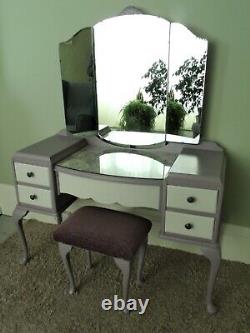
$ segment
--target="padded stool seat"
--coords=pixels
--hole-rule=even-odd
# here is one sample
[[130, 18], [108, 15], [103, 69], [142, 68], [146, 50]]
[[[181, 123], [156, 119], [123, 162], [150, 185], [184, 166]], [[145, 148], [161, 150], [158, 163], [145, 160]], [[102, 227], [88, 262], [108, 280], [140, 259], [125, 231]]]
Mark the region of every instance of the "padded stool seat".
[[69, 255], [70, 251], [73, 246], [82, 248], [87, 250], [88, 256], [89, 267], [92, 267], [91, 258], [91, 251], [99, 252], [113, 257], [115, 262], [123, 274], [123, 298], [126, 304], [128, 297], [129, 282], [130, 280], [131, 264], [137, 252], [138, 254], [137, 284], [142, 283], [142, 270], [147, 243], [147, 237], [152, 225], [150, 221], [142, 217], [127, 213], [116, 211], [109, 209], [91, 206], [86, 206], [77, 210], [64, 221], [55, 231], [53, 235], [55, 240], [59, 242], [59, 249], [70, 283], [70, 294], [74, 293], [76, 288]]
[[68, 218], [54, 233], [54, 239], [59, 242], [86, 249], [102, 253], [109, 256], [121, 258], [129, 260], [133, 258], [139, 247], [145, 239], [151, 228], [151, 222], [144, 218], [127, 213], [112, 210], [104, 208], [90, 206], [86, 206], [79, 209]]

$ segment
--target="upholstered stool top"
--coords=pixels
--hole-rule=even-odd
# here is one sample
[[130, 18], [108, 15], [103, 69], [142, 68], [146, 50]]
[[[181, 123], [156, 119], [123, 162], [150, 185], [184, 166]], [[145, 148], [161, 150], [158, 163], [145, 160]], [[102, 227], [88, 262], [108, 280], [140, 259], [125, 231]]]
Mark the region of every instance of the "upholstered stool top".
[[134, 256], [139, 247], [142, 243], [150, 230], [152, 225], [150, 221], [142, 217], [131, 214], [98, 207], [86, 206], [77, 210], [62, 223], [54, 233], [54, 239], [59, 242], [98, 252], [115, 257], [129, 260]]

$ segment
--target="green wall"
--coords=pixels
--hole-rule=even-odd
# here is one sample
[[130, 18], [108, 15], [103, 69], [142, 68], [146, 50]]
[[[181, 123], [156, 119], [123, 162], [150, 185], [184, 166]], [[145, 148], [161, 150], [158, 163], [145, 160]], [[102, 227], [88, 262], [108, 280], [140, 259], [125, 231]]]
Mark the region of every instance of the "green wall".
[[226, 149], [228, 160], [224, 209], [225, 222], [250, 226], [250, 141], [249, 134], [250, 114], [249, 105], [250, 69], [250, 22], [249, 18], [250, 0], [154, 0], [127, 1], [119, 0], [107, 0], [103, 1], [89, 0], [22, 0], [0, 0], [0, 147], [0, 183], [14, 183], [10, 167], [10, 158], [16, 150], [55, 133], [64, 127], [63, 107], [58, 56], [58, 43], [69, 39], [77, 31], [85, 26], [91, 25], [103, 18], [117, 14], [127, 5], [135, 5], [147, 11], [184, 24], [209, 40], [209, 53], [208, 74], [204, 138], [216, 141]]

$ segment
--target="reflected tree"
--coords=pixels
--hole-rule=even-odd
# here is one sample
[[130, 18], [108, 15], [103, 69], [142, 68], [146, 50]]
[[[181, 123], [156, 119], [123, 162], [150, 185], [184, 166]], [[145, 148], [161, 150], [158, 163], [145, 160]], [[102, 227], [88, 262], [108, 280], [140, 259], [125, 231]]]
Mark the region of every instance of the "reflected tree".
[[197, 108], [199, 114], [202, 106], [204, 84], [207, 53], [205, 52], [203, 56], [198, 60], [196, 58], [192, 57], [186, 60], [173, 75], [179, 78], [179, 82], [174, 87], [175, 91], [179, 91], [181, 93], [181, 97], [177, 99], [185, 108], [187, 113], [193, 112]]
[[163, 60], [159, 59], [158, 61], [154, 62], [146, 73], [142, 78], [147, 79], [148, 83], [144, 88], [145, 93], [149, 96], [148, 102], [156, 111], [158, 115], [163, 113], [166, 109], [167, 99], [167, 93], [168, 85], [167, 87], [168, 79], [168, 73], [167, 64]]
[[[168, 70], [167, 65], [164, 61], [160, 59], [152, 64], [152, 65], [142, 78], [147, 79], [147, 84], [143, 89], [148, 97], [146, 102], [149, 104], [155, 109], [158, 115], [164, 113], [167, 108], [166, 120], [168, 132], [172, 134], [178, 134], [183, 125], [185, 114], [193, 112], [197, 110], [199, 115], [200, 113], [202, 105], [204, 84], [207, 54], [206, 51], [200, 59], [192, 57], [184, 61], [184, 62], [173, 75], [174, 76], [178, 77], [178, 83], [172, 86], [170, 91], [168, 93]], [[181, 94], [177, 94], [178, 91]]]
[[167, 109], [166, 117], [166, 121], [167, 129], [168, 133], [174, 134], [178, 134], [182, 127], [185, 116], [185, 111], [182, 105], [175, 98], [173, 88], [168, 93], [168, 73], [167, 64], [163, 60], [159, 59], [156, 63], [155, 61], [143, 77], [144, 78], [148, 79], [147, 85], [144, 88], [145, 93], [149, 95], [148, 103], [156, 110], [158, 115], [164, 113]]

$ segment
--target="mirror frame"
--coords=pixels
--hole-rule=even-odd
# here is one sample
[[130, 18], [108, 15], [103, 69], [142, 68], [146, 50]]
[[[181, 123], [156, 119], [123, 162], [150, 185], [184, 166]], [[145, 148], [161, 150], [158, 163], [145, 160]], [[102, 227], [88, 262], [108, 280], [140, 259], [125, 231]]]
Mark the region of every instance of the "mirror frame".
[[[198, 139], [192, 142], [192, 138], [179, 135], [173, 135], [176, 136], [176, 140], [167, 141], [167, 136], [172, 134], [167, 132], [167, 114], [168, 110], [166, 107], [165, 128], [165, 133], [163, 134], [165, 137], [164, 141], [158, 143], [146, 145], [138, 145], [124, 144], [117, 142], [112, 141], [105, 139], [104, 135], [105, 135], [110, 131], [110, 127], [108, 125], [103, 129], [97, 129], [97, 134], [95, 130], [95, 133], [98, 138], [112, 145], [127, 148], [139, 148], [137, 149], [157, 147], [161, 146], [166, 145], [171, 142], [176, 143], [199, 144], [201, 137], [202, 122], [203, 118], [204, 106], [204, 100], [207, 75], [207, 64], [208, 50], [206, 56], [206, 61], [204, 73], [203, 91], [202, 102], [202, 111], [200, 115], [199, 123], [200, 131], [198, 135], [194, 139]], [[70, 40], [81, 31], [86, 28], [90, 28], [94, 29], [95, 25], [100, 22], [117, 17], [127, 15], [149, 15], [163, 19], [170, 23], [169, 35], [169, 39], [168, 56], [168, 62], [167, 66], [168, 70], [167, 85], [167, 89], [168, 93], [170, 92], [169, 77], [170, 49], [171, 48], [170, 43], [171, 24], [176, 22], [170, 21], [163, 17], [149, 13], [137, 7], [133, 6], [127, 6], [117, 15], [110, 16], [99, 21], [92, 25], [92, 27], [87, 27], [83, 28], [73, 35], [69, 40]], [[191, 33], [198, 38], [205, 40], [208, 45], [208, 40], [199, 36], [192, 32], [189, 28], [184, 25], [180, 23], [182, 25]], [[97, 86], [95, 83], [95, 87], [96, 101], [97, 99]], [[97, 104], [96, 106], [97, 116], [97, 122], [99, 118]], [[95, 59], [95, 51], [94, 53], [94, 61]], [[83, 133], [86, 135], [86, 132], [80, 132]], [[90, 134], [94, 132], [92, 131]], [[93, 41], [94, 44], [94, 38]], [[95, 62], [94, 65], [95, 68]], [[96, 75], [95, 78], [96, 81]], [[129, 131], [126, 132], [129, 133]]]

